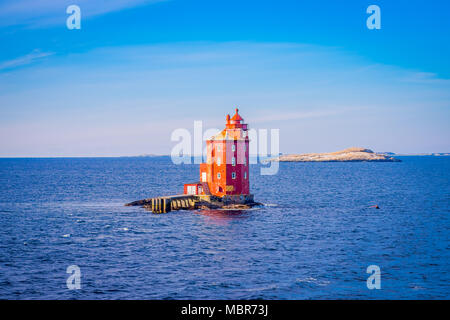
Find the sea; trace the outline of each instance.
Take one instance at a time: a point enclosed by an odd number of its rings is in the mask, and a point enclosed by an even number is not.
[[[281,163],[275,175],[261,175],[262,164],[250,165],[251,192],[262,206],[247,210],[174,211],[166,214],[154,214],[140,207],[126,207],[125,203],[150,197],[183,193],[183,183],[199,180],[199,166],[194,164],[174,165],[169,157],[73,158],[0,158],[0,299],[450,299],[450,157],[424,156],[404,156],[401,162],[293,163]]]

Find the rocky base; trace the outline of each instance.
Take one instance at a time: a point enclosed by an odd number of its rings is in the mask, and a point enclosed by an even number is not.
[[[213,209],[234,210],[243,210],[250,209],[256,206],[263,206],[263,204],[256,202],[251,202],[244,204],[227,204],[219,203],[203,202],[203,201],[197,203],[194,209],[210,210]]]
[[[253,196],[250,197],[251,200],[244,200],[244,202],[235,202],[228,198],[225,202],[224,199],[212,196],[208,197],[204,197],[192,195],[178,195],[176,196],[170,196],[159,198],[150,198],[136,201],[125,204],[125,206],[140,206],[155,213],[164,213],[177,210],[212,210],[216,209],[229,210],[243,210],[250,209],[256,206],[262,206],[263,204],[253,201]]]
[[[146,198],[148,199],[139,200],[135,201],[125,204],[125,206],[140,206],[151,205],[152,198]]]

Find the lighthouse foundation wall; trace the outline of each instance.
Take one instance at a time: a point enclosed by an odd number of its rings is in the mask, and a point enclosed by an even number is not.
[[[255,202],[252,194],[246,195],[228,195],[221,197],[210,195],[179,195],[150,198],[126,204],[126,206],[141,206],[155,213],[167,213],[171,211],[180,210],[211,209],[247,209],[260,204]]]

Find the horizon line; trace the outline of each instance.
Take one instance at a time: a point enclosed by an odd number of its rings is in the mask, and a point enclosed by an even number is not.
[[[57,159],[90,158],[142,158],[165,157],[171,157],[171,154],[156,154],[152,155],[134,155],[104,156],[100,155],[88,156],[82,156],[84,155],[78,156],[0,156],[0,159]],[[393,153],[393,156],[437,156],[441,155],[443,156],[450,155],[450,152],[422,152],[418,153]],[[302,153],[280,153],[280,155],[300,154]],[[191,155],[191,158],[200,157],[200,156]],[[377,153],[383,154],[387,152],[374,152]],[[268,155],[264,157],[270,157],[275,155]]]

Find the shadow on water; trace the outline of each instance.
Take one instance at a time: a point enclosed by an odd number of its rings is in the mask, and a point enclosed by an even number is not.
[[[253,210],[237,210],[239,209],[233,210],[215,209],[211,209],[209,210],[200,210],[196,211],[196,213],[209,218],[210,220],[218,222],[228,221],[232,220],[241,219],[248,219],[251,215]]]

